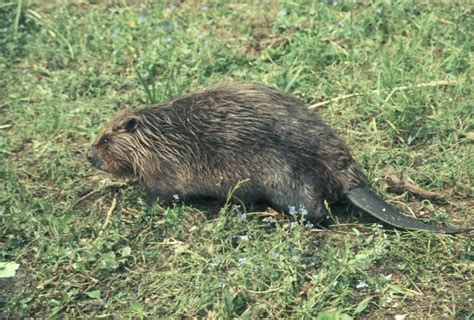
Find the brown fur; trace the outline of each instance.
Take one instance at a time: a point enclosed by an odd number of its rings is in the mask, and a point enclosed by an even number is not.
[[[212,88],[202,92],[190,94],[157,105],[120,112],[106,125],[88,153],[89,160],[98,168],[111,173],[139,177],[151,195],[167,203],[172,201],[174,193],[184,199],[195,196],[225,199],[229,190],[240,181],[248,179],[236,192],[236,196],[248,203],[263,201],[286,213],[291,205],[297,210],[306,209],[311,220],[316,221],[324,218],[323,200],[336,201],[346,192],[365,183],[365,177],[342,141],[311,111],[304,107],[301,101],[290,95],[262,85],[250,84],[236,84]]]

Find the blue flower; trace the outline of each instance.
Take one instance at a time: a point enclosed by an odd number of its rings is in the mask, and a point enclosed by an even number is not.
[[[293,216],[295,215],[297,211],[295,206],[289,206],[289,213],[292,217]]]
[[[299,208],[299,212],[303,218],[305,216],[309,213],[308,212],[304,206],[302,206]]]

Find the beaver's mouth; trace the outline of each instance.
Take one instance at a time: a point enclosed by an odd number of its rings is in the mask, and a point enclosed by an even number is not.
[[[87,153],[87,160],[96,168],[103,171],[107,171],[105,169],[105,165],[103,161],[91,150],[90,149]]]

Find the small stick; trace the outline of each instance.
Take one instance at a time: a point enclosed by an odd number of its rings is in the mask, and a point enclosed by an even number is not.
[[[403,192],[408,191],[422,199],[437,200],[445,200],[447,197],[447,195],[442,193],[426,190],[421,187],[403,173],[398,174],[394,173],[386,176],[386,181],[388,185],[391,190],[398,194],[402,194]]]
[[[246,214],[250,216],[265,217],[272,217],[280,219],[288,219],[288,217],[271,208],[267,208],[267,210],[266,211],[262,211],[250,212]]]
[[[110,223],[111,217],[112,214],[116,207],[117,201],[117,195],[115,192],[113,197],[111,205],[108,211],[105,219],[103,224],[100,229],[97,237],[96,240],[102,235],[104,231]]]
[[[76,206],[81,202],[87,198],[100,191],[101,190],[92,190],[88,192],[74,203],[73,206],[74,207]]]
[[[123,183],[121,182],[107,184],[100,187],[96,189],[94,189],[88,192],[76,201],[73,205],[73,207],[77,206],[78,204],[91,196],[104,190],[108,188],[115,190],[122,188],[122,187],[131,186],[135,184],[133,181]]]
[[[424,88],[429,87],[446,86],[457,85],[462,81],[452,80],[441,80],[439,81],[433,81],[425,83],[418,84],[413,86],[400,86],[393,88],[385,100],[386,102],[396,91],[402,91],[414,88]],[[355,93],[344,95],[337,97],[311,105],[307,108],[313,109],[333,103],[342,100],[348,99],[354,97],[363,95],[364,93],[358,92],[360,93]],[[377,94],[382,91],[378,89],[370,91],[371,94]]]

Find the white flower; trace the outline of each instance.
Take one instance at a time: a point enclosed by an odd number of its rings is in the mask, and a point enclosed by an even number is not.
[[[392,279],[392,274],[389,274],[387,275],[382,276],[388,281]]]
[[[358,284],[357,282],[356,287],[358,289],[360,289],[368,287],[368,285],[365,281],[361,280],[357,280]]]

